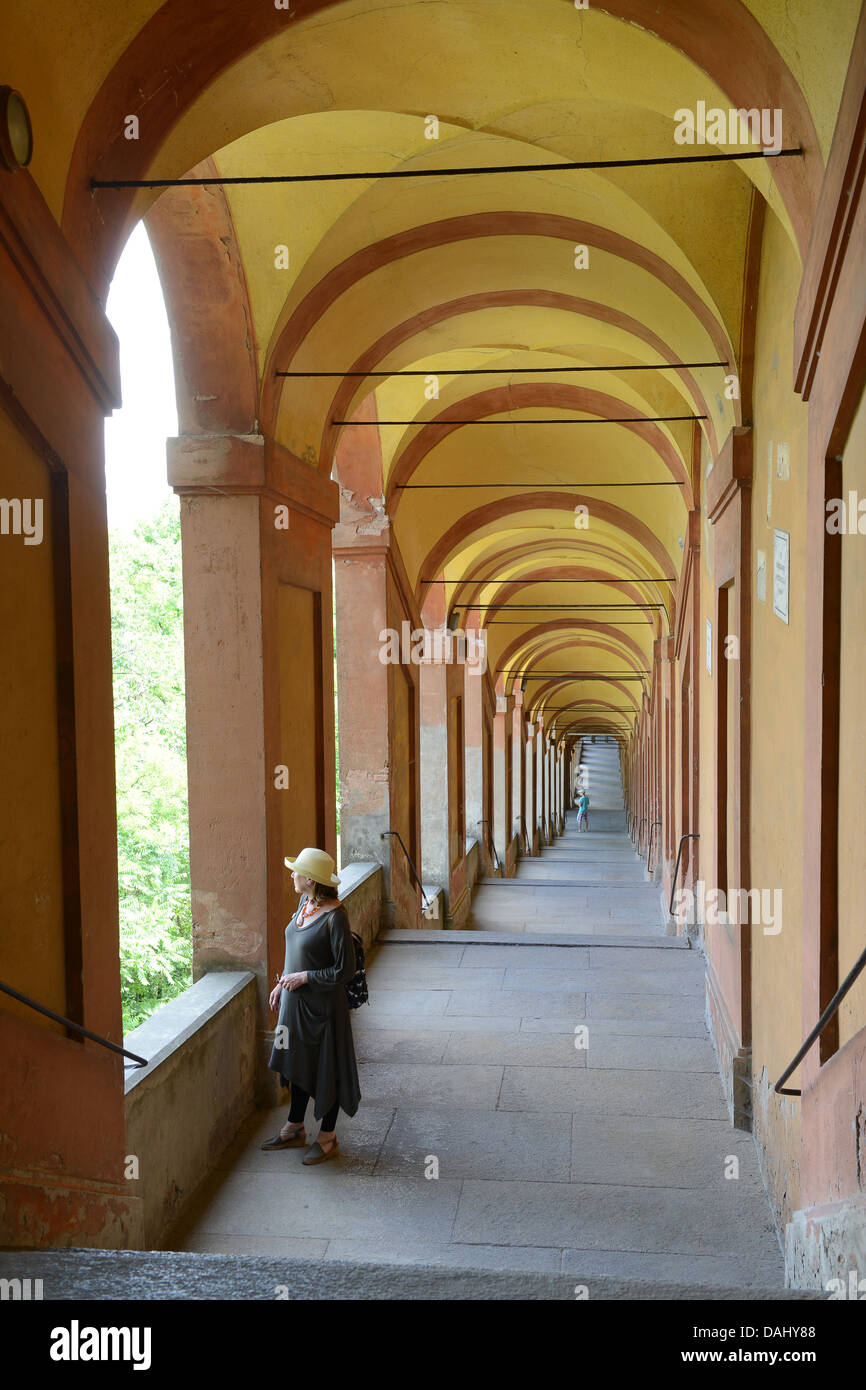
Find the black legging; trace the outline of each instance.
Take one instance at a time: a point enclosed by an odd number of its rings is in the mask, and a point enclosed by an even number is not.
[[[292,1082],[291,1089],[291,1105],[288,1119],[290,1123],[295,1124],[304,1121],[307,1106],[311,1096],[296,1083]],[[339,1102],[335,1102],[331,1108],[322,1118],[320,1122],[320,1128],[326,1132],[334,1131],[339,1109]]]

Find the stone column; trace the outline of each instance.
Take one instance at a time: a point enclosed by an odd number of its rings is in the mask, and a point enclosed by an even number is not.
[[[341,863],[379,862],[384,870],[383,926],[413,929],[419,925],[420,892],[407,859],[407,853],[421,875],[420,802],[420,623],[387,520],[364,514],[361,522],[343,495],[340,525],[335,529],[333,549],[336,608]],[[382,836],[389,831],[400,834],[406,853],[393,835]]]
[[[168,479],[181,498],[191,874],[195,979],[212,969],[250,969],[258,975],[263,1007],[271,978],[283,965],[285,924],[296,901],[283,857],[311,844],[336,855],[333,661],[332,656],[331,528],[338,514],[337,487],[277,445],[259,436],[186,436],[168,441]]]
[[[548,792],[548,831],[551,843],[553,841],[556,831],[556,759],[555,746],[548,733],[546,758],[547,762]]]
[[[535,815],[538,828],[539,847],[546,843],[546,821],[545,798],[546,787],[545,766],[545,737],[543,723],[543,718],[539,716],[536,722],[535,731]]]
[[[513,696],[512,727],[512,781],[511,834],[518,836],[518,856],[525,854],[524,833],[524,824],[526,813],[526,782],[525,769],[526,757],[525,753],[526,741],[524,730],[523,705],[523,693],[518,689]]]
[[[532,722],[527,720],[525,724],[524,764],[525,810],[526,828],[532,856],[537,853],[537,759],[535,741],[536,728]]]
[[[422,821],[421,846],[421,871],[424,882],[441,887],[447,896],[449,886],[451,855],[449,816],[449,774],[447,666],[445,662],[429,660],[420,666],[421,718],[420,743]]]
[[[556,751],[557,769],[557,833],[562,833],[564,822],[565,801],[564,786],[565,757],[563,747],[559,744]]]
[[[423,883],[442,888],[447,910],[443,926],[461,928],[469,913],[471,897],[466,881],[466,854],[467,824],[464,785],[465,771],[464,722],[466,678],[465,666],[433,654],[421,664],[421,720],[420,743],[421,781],[421,861]]]
[[[508,873],[508,851],[513,838],[512,807],[513,803],[512,782],[513,742],[513,697],[497,694],[493,736],[493,763],[494,815],[493,835],[497,852],[503,867],[503,875]]]
[[[465,681],[465,784],[466,828],[467,838],[478,840],[482,864],[486,865],[489,858],[487,828],[479,823],[485,816],[484,777],[484,742],[483,677],[476,669],[467,666]]]

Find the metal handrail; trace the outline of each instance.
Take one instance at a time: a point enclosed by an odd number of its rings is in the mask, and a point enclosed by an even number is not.
[[[662,826],[662,820],[657,820],[651,823],[648,843],[647,866],[647,873],[651,872],[650,863],[652,850],[653,836],[653,831],[656,826]]]
[[[699,833],[686,833],[681,837],[679,842],[674,873],[672,883],[670,900],[669,905],[669,915],[674,916],[674,910],[673,901],[675,892],[676,882],[681,860],[682,847],[685,840],[693,838],[700,839]]]
[[[398,839],[398,841],[406,857],[415,880],[420,890],[422,898],[424,902],[425,908],[430,908],[431,904],[426,897],[420,877],[399,832],[390,831],[380,833],[382,839],[392,836]]]
[[[842,1001],[866,965],[866,948],[860,956],[822,1013],[818,1021],[790,1064],[774,1086],[774,1092],[781,1095],[802,1096],[802,1090],[795,1088],[785,1088],[783,1084],[797,1067],[837,1011]]]
[[[501,878],[503,876],[501,863],[497,853],[489,820],[484,819],[477,821],[476,825],[486,825],[487,827],[490,846],[493,854],[494,864]]]
[[[72,1030],[114,1052],[133,1059],[137,1067],[150,1065],[147,1060],[121,1047],[98,1035],[69,1019],[40,1004],[14,988],[0,981],[0,990],[53,1020],[64,1025]]]
[[[518,826],[522,828],[523,836],[524,851],[526,855],[531,857],[532,853],[531,846],[529,839],[524,815],[521,814],[514,818]]]
[[[636,849],[639,856],[640,854],[640,850],[642,831],[643,824],[646,824],[648,818],[644,816],[640,820]]]

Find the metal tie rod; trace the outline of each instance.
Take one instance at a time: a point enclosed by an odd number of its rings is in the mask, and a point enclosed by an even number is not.
[[[395,484],[395,490],[442,490],[465,489],[543,489],[551,487],[569,487],[603,489],[625,487],[686,487],[690,480],[682,480],[606,482],[553,480],[528,483],[516,482],[452,483],[428,484]]]
[[[801,146],[776,152],[764,150],[689,156],[668,156],[621,160],[550,162],[531,164],[509,164],[498,166],[469,166],[446,169],[396,169],[360,172],[331,172],[320,174],[237,176],[216,176],[207,178],[90,180],[90,190],[102,189],[222,186],[389,179],[394,178],[439,178],[457,176],[514,173],[527,173],[694,164],[796,156],[803,153]]]
[[[546,417],[513,420],[509,419],[478,418],[472,419],[448,419],[374,420],[354,420],[332,419],[331,425],[363,427],[402,426],[445,427],[475,425],[500,426],[533,424],[531,425],[605,425],[612,424],[668,422],[706,420],[708,415],[687,414],[662,417],[603,417],[595,419],[582,419]]]
[[[524,581],[534,584],[553,583],[574,585],[591,583],[606,584],[617,582],[649,583],[658,582],[677,582],[676,577],[654,576],[641,577],[630,575],[612,575],[601,579],[579,578],[570,579],[566,578],[534,578],[528,574],[495,578],[469,578],[461,580],[422,578],[419,582],[429,584],[450,584],[454,586],[498,584],[509,584]]]
[[[562,366],[547,364],[543,366],[506,368],[502,367],[466,368],[446,367],[413,369],[325,371],[277,370],[274,376],[285,378],[338,378],[365,379],[371,377],[388,378],[396,376],[425,377],[432,375],[455,376],[536,374],[546,372],[565,373],[612,372],[664,370],[678,370],[730,366],[729,361],[715,360],[713,361],[633,364]]]

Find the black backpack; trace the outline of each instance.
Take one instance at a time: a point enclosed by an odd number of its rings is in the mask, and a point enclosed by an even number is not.
[[[355,951],[356,970],[353,977],[345,986],[349,1009],[357,1009],[365,1002],[369,1004],[369,995],[365,970],[365,953],[362,939],[355,932],[351,933]]]

